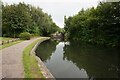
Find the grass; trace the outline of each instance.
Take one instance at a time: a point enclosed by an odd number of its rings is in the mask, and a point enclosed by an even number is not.
[[[21,42],[24,40],[18,40],[18,41],[7,43],[3,45],[0,45],[0,50],[11,46]]]
[[[6,41],[14,39],[15,38],[4,37],[0,37],[1,42],[2,41]]]
[[[41,41],[45,39],[46,38],[41,38],[37,40],[32,43],[25,48],[23,52],[23,58],[24,72],[25,78],[38,78],[45,79],[45,78],[42,74],[40,69],[38,65],[38,63],[35,58],[35,55],[30,55],[32,49],[38,41]]]

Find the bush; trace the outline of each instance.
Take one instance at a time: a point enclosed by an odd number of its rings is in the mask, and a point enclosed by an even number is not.
[[[31,34],[27,32],[22,32],[24,33],[20,33],[19,38],[20,36],[20,39],[26,40],[30,40],[31,36]]]

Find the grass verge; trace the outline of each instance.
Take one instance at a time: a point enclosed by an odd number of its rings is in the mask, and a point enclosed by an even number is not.
[[[16,38],[3,37],[0,37],[1,42],[2,41],[6,41],[11,40]]]
[[[0,45],[0,50],[11,46],[21,42],[24,40],[18,40],[18,41],[7,43],[3,45]]]
[[[24,70],[24,74],[25,78],[38,78],[45,79],[45,78],[42,74],[40,69],[38,65],[38,63],[35,58],[35,55],[30,55],[32,49],[38,41],[44,40],[44,38],[41,38],[35,41],[31,44],[26,47],[23,52],[23,60]]]

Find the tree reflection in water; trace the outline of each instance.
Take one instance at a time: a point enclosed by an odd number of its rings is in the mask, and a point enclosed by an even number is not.
[[[59,42],[48,40],[43,42],[37,47],[37,48],[35,52],[38,53],[36,55],[41,58],[42,61],[46,62],[46,60],[50,60],[52,53],[56,50],[56,46],[58,43]]]
[[[36,53],[38,57],[40,57],[53,75],[58,78],[58,77],[62,78],[67,77],[65,78],[75,77],[79,78],[83,77],[96,78],[116,78],[120,77],[117,75],[120,73],[119,56],[120,51],[117,49],[113,48],[109,48],[105,47],[97,46],[92,45],[83,43],[81,44],[82,43],[72,41],[68,42],[60,42],[58,45],[58,42],[49,40],[40,44],[36,50]]]
[[[74,41],[70,42],[70,45],[65,45],[64,48],[64,55],[63,59],[65,60],[66,58],[68,61],[72,61],[78,68],[79,66],[79,69],[84,69],[86,70],[88,75],[90,76],[88,77],[103,78],[116,78],[120,77],[118,75],[120,71],[120,68],[118,67],[119,65],[119,51],[118,49],[98,47],[91,45],[81,44],[78,42],[72,42]]]

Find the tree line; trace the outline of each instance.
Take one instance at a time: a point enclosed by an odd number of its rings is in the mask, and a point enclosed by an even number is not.
[[[96,8],[93,7],[86,10],[83,9],[77,13],[77,14],[73,16],[69,16],[68,18],[64,17],[65,25],[65,32],[67,36],[68,39],[73,40],[77,40],[83,42],[95,44],[101,45],[105,45],[115,47],[115,46],[117,47],[119,46],[120,48],[120,2],[100,2]]]
[[[25,32],[27,32],[31,34],[43,36],[50,36],[50,34],[54,33],[59,30],[59,28],[53,21],[50,14],[49,16],[47,13],[43,12],[41,8],[32,6],[32,5],[27,4],[23,3],[19,3],[19,4],[6,5],[2,5],[2,36],[13,37],[18,37],[20,33]]]

